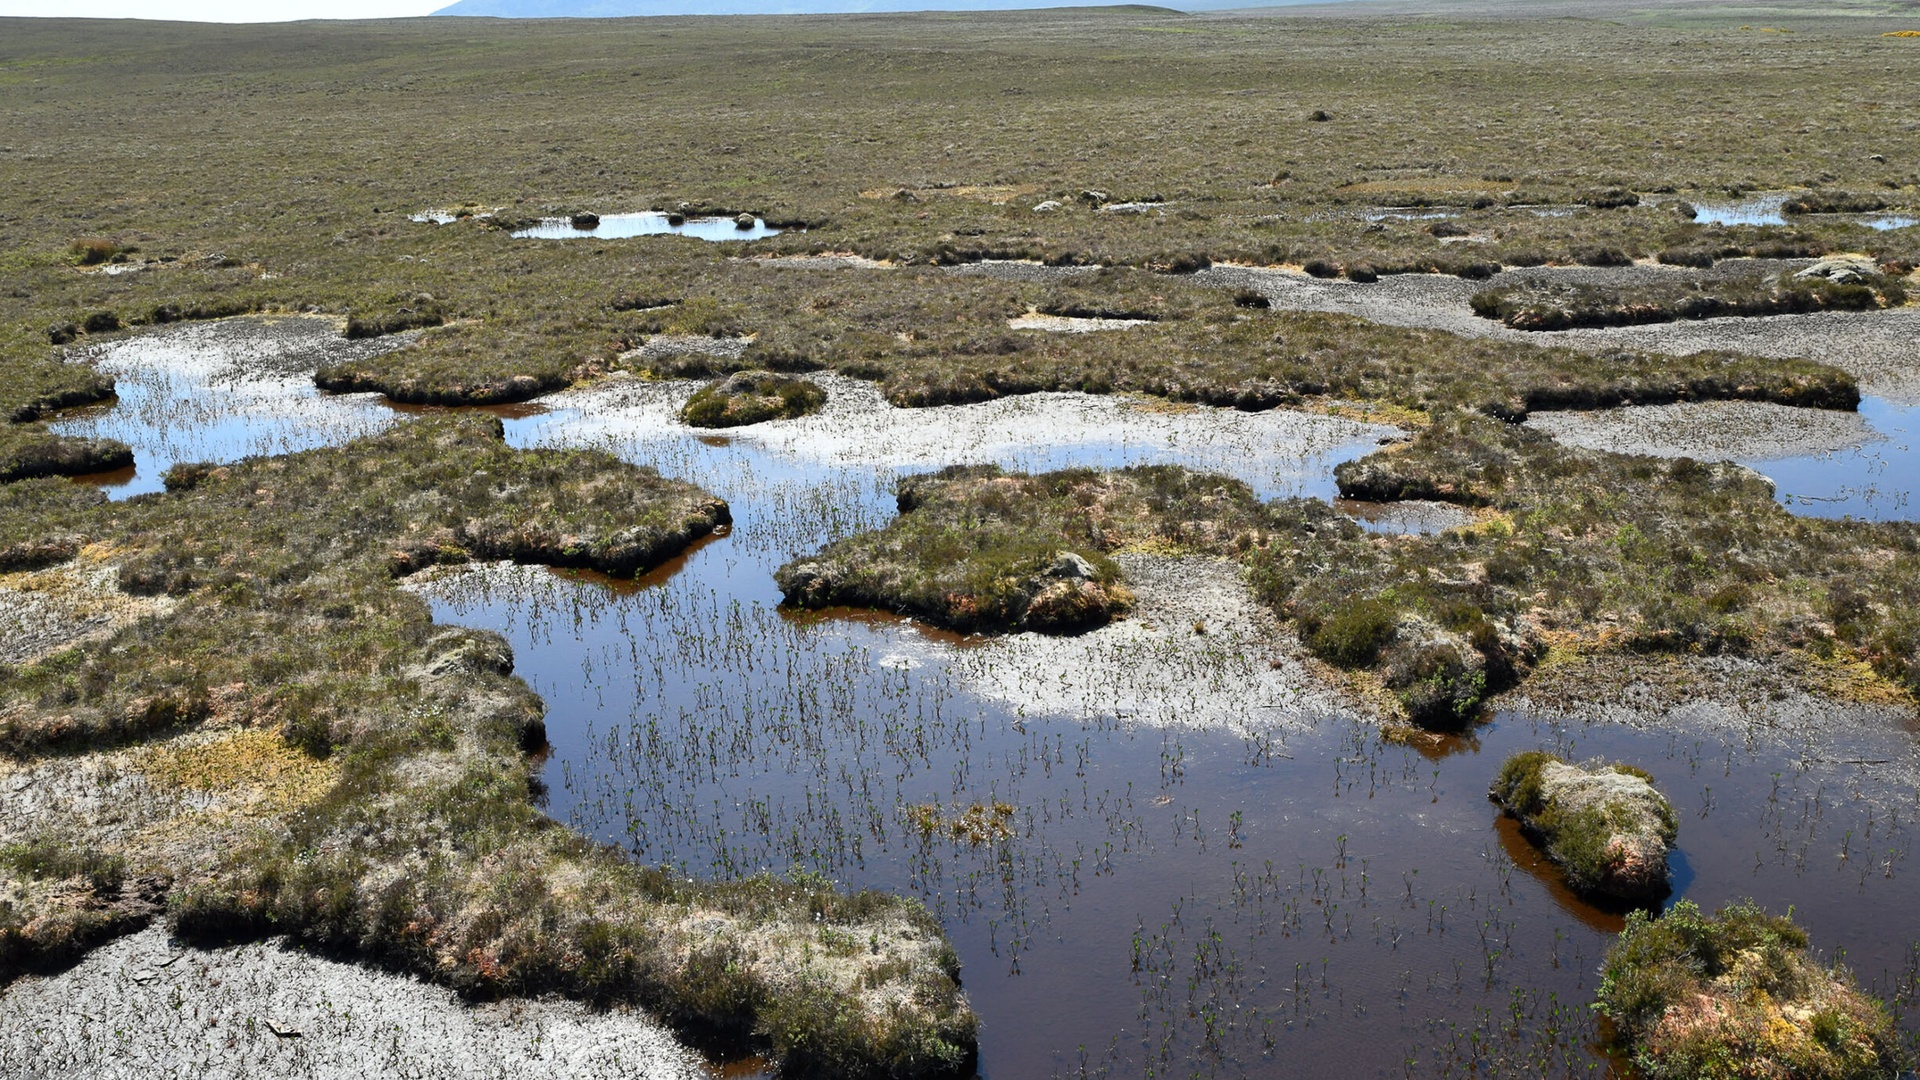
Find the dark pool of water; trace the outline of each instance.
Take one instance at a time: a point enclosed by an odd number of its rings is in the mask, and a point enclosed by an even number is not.
[[[1863,732],[1836,756],[1753,730],[1663,731],[1505,714],[1466,737],[1395,745],[1362,720],[1331,713],[1295,731],[1134,727],[1115,718],[1069,719],[981,697],[956,672],[956,643],[897,619],[797,617],[780,609],[770,570],[783,560],[891,516],[890,482],[873,470],[773,461],[739,439],[726,445],[635,443],[625,452],[729,496],[737,526],[638,585],[537,570],[449,581],[432,595],[437,620],[498,629],[514,643],[518,670],[549,703],[551,813],[641,859],[707,875],[802,869],[922,898],[953,937],[981,1026],[983,1076],[1152,1075],[1366,1076],[1465,1075],[1472,1069],[1567,1075],[1599,1065],[1589,1010],[1597,964],[1622,915],[1581,902],[1486,800],[1486,786],[1506,754],[1538,747],[1646,766],[1682,815],[1677,894],[1709,906],[1744,896],[1786,910],[1883,991],[1914,975],[1907,862],[1920,790],[1888,783],[1873,765],[1911,752],[1906,731]],[[1017,807],[1012,837],[978,846],[918,832],[904,809],[929,803],[948,811],[997,800]],[[566,441],[564,416],[511,422],[515,442]]]
[[[513,232],[513,237],[541,239],[624,238],[649,235],[673,234],[711,241],[752,240],[779,234],[782,230],[769,227],[764,220],[756,217],[751,228],[740,229],[732,217],[707,217],[687,218],[679,225],[671,224],[667,214],[658,212],[605,215],[599,218],[598,224],[590,228],[576,228],[568,218],[545,219],[538,225]]]
[[[1901,404],[1877,397],[1863,398],[1859,411],[1881,438],[1848,450],[1804,456],[1743,461],[1775,481],[1777,499],[1793,512],[1806,516],[1871,520],[1913,520],[1920,515],[1920,503],[1915,502],[1916,487],[1920,487],[1920,406]]]

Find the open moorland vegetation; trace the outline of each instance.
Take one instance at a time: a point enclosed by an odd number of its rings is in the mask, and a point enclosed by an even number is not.
[[[915,900],[807,875],[700,878],[642,866],[549,818],[539,806],[543,711],[498,635],[441,626],[402,581],[431,568],[502,559],[634,578],[730,524],[727,498],[597,450],[509,449],[493,416],[437,413],[334,448],[173,467],[161,492],[113,503],[77,478],[130,464],[128,444],[53,432],[60,410],[113,400],[114,382],[74,348],[189,320],[293,311],[333,316],[351,339],[413,332],[406,346],[314,370],[315,386],[421,406],[501,405],[620,379],[713,379],[677,412],[695,427],[739,427],[831,408],[810,372],[869,381],[897,408],[969,404],[1057,391],[1136,395],[1156,408],[1294,409],[1395,424],[1406,432],[1333,472],[1347,498],[1454,503],[1469,523],[1423,535],[1379,535],[1319,499],[1260,500],[1244,482],[1168,466],[1023,472],[968,463],[899,482],[897,518],[788,553],[776,581],[792,607],[882,607],[962,632],[1079,634],[1126,617],[1135,602],[1120,556],[1226,559],[1329,679],[1393,723],[1458,730],[1556,656],[1792,658],[1794,679],[1911,709],[1920,691],[1920,528],[1793,515],[1749,468],[1571,448],[1520,422],[1542,411],[1725,400],[1851,412],[1864,377],[1816,359],[1589,348],[1392,327],[1196,282],[1194,270],[1245,263],[1363,287],[1405,273],[1488,280],[1505,267],[1663,265],[1701,274],[1670,285],[1501,285],[1473,297],[1474,312],[1522,330],[1898,309],[1908,302],[1920,232],[1866,217],[1920,212],[1920,131],[1904,110],[1919,42],[1901,18],[1845,5],[1757,16],[1685,5],[1506,18],[1463,7],[1450,14],[1183,15],[1153,8],[927,16],[227,26],[0,19],[0,585],[87,605],[87,632],[0,657],[0,756],[18,791],[62,791],[28,824],[0,821],[0,981],[61,966],[153,918],[202,941],[282,935],[489,997],[548,993],[651,1008],[693,1041],[770,1054],[788,1075],[954,1075],[975,1060],[977,1026],[944,925]],[[1729,1041],[1822,1075],[1871,1075],[1899,1056],[1887,1018],[1811,958],[1792,924],[1737,908],[1629,923],[1602,999],[1649,1074],[1683,1076]],[[544,218],[588,225],[637,210],[780,230],[757,240],[514,236]],[[1767,1004],[1715,1026],[1674,1012],[1720,984],[1813,1005],[1782,1035]],[[1700,207],[1779,193],[1778,224],[1716,224]],[[1730,273],[1725,260],[1838,257],[1844,274]]]

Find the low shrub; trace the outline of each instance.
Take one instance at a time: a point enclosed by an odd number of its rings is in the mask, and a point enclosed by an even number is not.
[[[69,246],[69,253],[75,263],[84,266],[96,266],[107,262],[123,250],[114,240],[99,237],[75,239]]]

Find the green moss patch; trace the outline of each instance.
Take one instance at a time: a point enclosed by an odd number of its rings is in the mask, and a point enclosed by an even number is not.
[[[1605,958],[1596,1008],[1613,1024],[1617,1040],[1648,1080],[1730,1080],[1735,1077],[1774,1076],[1851,1080],[1900,1076],[1904,1061],[1895,1027],[1885,1007],[1856,989],[1845,972],[1823,965],[1809,953],[1807,934],[1785,917],[1770,915],[1751,902],[1730,904],[1711,916],[1683,900],[1661,916],[1635,912]]]

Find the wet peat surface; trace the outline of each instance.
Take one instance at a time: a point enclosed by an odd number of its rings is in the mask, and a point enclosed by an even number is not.
[[[1303,672],[1288,634],[1255,626],[1228,570],[1140,557],[1142,606],[1128,620],[1077,639],[964,639],[873,612],[785,612],[771,574],[784,561],[891,518],[895,477],[952,463],[990,461],[1027,469],[1173,462],[1238,476],[1263,496],[1332,495],[1331,466],[1365,452],[1392,429],[1284,412],[1253,414],[1058,393],[943,409],[891,410],[869,384],[829,377],[823,413],[711,436],[673,419],[694,384],[615,379],[506,413],[514,445],[595,445],[706,487],[732,502],[735,526],[639,582],[496,565],[420,583],[438,621],[497,629],[513,642],[517,670],[548,703],[547,810],[585,833],[696,877],[802,871],[922,898],[953,937],[978,1014],[983,1076],[1153,1075],[1372,1076],[1510,1071],[1560,1075],[1604,1068],[1589,1010],[1599,959],[1624,916],[1577,900],[1486,799],[1487,784],[1509,752],[1536,748],[1645,766],[1682,815],[1674,894],[1710,907],[1748,895],[1797,918],[1871,989],[1909,1008],[1920,987],[1908,872],[1920,787],[1910,716],[1789,695],[1742,696],[1707,668],[1686,705],[1664,709],[1624,686],[1604,710],[1504,712],[1466,736],[1394,742]],[[177,460],[225,459],[286,446],[338,442],[394,415],[374,396],[332,398],[285,433],[286,407],[244,411],[255,391],[200,376],[207,400],[165,425]],[[140,409],[125,377],[120,410]]]

